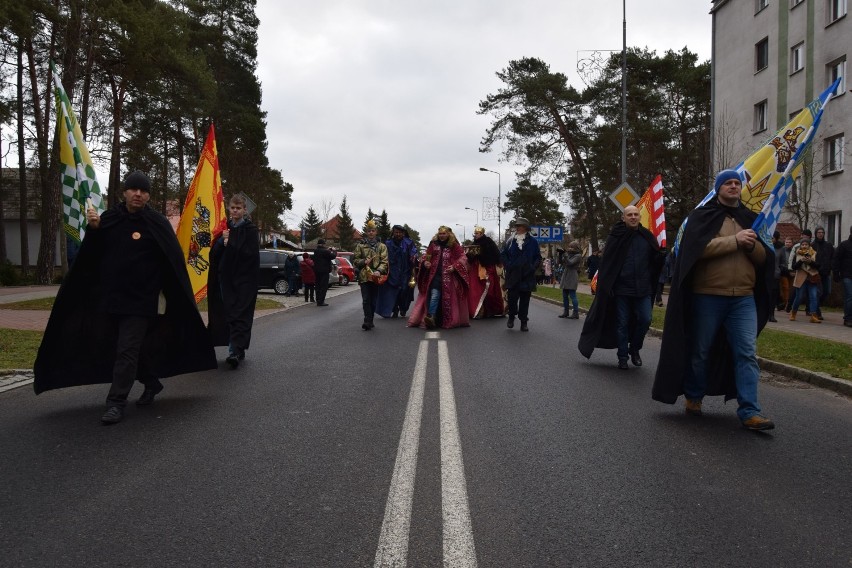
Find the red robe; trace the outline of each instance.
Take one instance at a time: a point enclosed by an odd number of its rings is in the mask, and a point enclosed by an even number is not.
[[[469,290],[468,301],[470,318],[503,317],[505,310],[500,279],[497,270],[500,260],[500,252],[493,240],[486,236],[482,236],[473,240],[473,245],[467,254],[469,265]]]
[[[457,327],[469,327],[469,318],[467,301],[469,268],[463,248],[457,242],[442,248],[433,240],[421,258],[417,281],[419,294],[407,323],[409,327],[425,327],[424,319],[427,314],[430,285],[440,264],[443,271],[441,278],[440,322],[440,327],[447,329]],[[422,264],[428,260],[432,263],[428,269]],[[442,262],[438,262],[438,255],[442,255]],[[447,271],[451,266],[453,271]]]

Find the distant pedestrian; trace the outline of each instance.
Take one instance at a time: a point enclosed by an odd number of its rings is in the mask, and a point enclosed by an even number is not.
[[[672,259],[673,253],[670,251],[667,255],[662,269],[658,278],[658,282],[656,292],[655,302],[658,307],[664,307],[663,298],[664,286],[671,281]]]
[[[563,313],[557,317],[571,319],[579,319],[579,304],[576,292],[579,282],[579,270],[582,259],[579,241],[571,241],[562,255],[560,265],[562,269],[562,273],[559,284],[562,291],[563,307]],[[571,307],[573,307],[573,312],[568,313]]]
[[[304,299],[306,303],[315,301],[315,294],[316,276],[314,270],[314,262],[310,257],[309,253],[304,253],[302,261],[300,265],[302,283],[304,287]]]
[[[840,243],[834,256],[833,261],[833,271],[835,282],[842,282],[844,293],[844,325],[848,327],[852,327],[852,226],[850,226],[850,233],[848,239]]]
[[[34,389],[37,394],[48,390],[79,385],[112,383],[106,399],[107,410],[100,419],[105,424],[115,424],[122,420],[129,392],[137,379],[146,386],[136,405],[150,405],[163,388],[159,378],[216,368],[216,356],[212,343],[196,306],[183,252],[172,227],[163,215],[148,206],[151,182],[143,172],[135,171],[124,180],[123,201],[99,216],[94,208],[87,209],[87,230],[76,259],[58,292],[34,365]],[[161,291],[165,299],[164,310],[159,301]]]
[[[819,225],[814,232],[814,238],[811,244],[811,248],[815,251],[819,261],[820,267],[819,271],[820,277],[820,297],[817,312],[817,316],[821,321],[823,318],[820,306],[824,305],[831,293],[831,267],[835,250],[834,246],[829,242],[825,240],[825,229]]]
[[[259,256],[259,236],[257,228],[246,215],[246,199],[241,195],[234,195],[229,202],[227,227],[211,248],[211,265],[208,274],[208,326],[215,345],[227,345],[229,351],[225,362],[235,369],[245,357],[245,351],[249,348],[258,288]]]
[[[323,307],[328,305],[325,301],[329,283],[329,278],[332,268],[332,261],[337,255],[335,248],[327,248],[325,239],[320,238],[317,242],[317,247],[313,254],[314,270],[316,281],[316,298],[317,306]]]
[[[514,221],[514,234],[504,244],[501,254],[501,260],[504,268],[505,284],[508,294],[508,314],[507,327],[511,329],[514,325],[516,316],[521,321],[521,331],[525,332],[529,331],[528,322],[528,312],[531,295],[536,289],[536,275],[540,268],[542,262],[542,258],[538,242],[529,232],[530,225],[528,219],[518,216]]]
[[[285,296],[296,296],[299,292],[299,286],[298,284],[301,271],[299,260],[294,252],[287,252],[284,264],[284,273],[288,283],[288,288]]]
[[[811,323],[821,323],[821,319],[818,315],[818,309],[819,295],[821,290],[820,259],[815,250],[810,247],[810,242],[806,239],[802,239],[800,245],[796,250],[792,265],[796,272],[794,280],[794,287],[798,290],[789,319],[795,322],[799,303],[805,300]]]

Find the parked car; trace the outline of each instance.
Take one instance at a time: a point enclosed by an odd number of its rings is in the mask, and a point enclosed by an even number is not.
[[[289,252],[294,252],[301,264],[303,256],[303,252],[272,249],[261,249],[260,254],[258,289],[273,289],[275,293],[280,295],[287,294],[289,290],[289,285],[284,272],[284,263]],[[341,280],[336,269],[333,269],[329,276],[329,286],[336,284]],[[302,285],[300,275],[297,275],[297,293]]]
[[[334,260],[336,260],[338,264],[338,269],[337,271],[340,277],[340,285],[345,286],[351,282],[356,280],[355,270],[350,260],[345,257],[340,257]]]

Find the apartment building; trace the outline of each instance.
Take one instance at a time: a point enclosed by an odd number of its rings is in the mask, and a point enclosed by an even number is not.
[[[852,94],[847,80],[848,60],[852,55],[852,17],[847,14],[847,0],[714,0],[711,7],[713,36],[712,67],[713,130],[716,143],[714,159],[717,165],[732,166],[762,144],[839,76],[841,83],[825,111],[813,148],[813,164],[808,175],[798,178],[791,204],[799,203],[798,213],[809,210],[810,214],[801,224],[811,228],[820,225],[826,228],[826,238],[835,244],[847,238],[852,220],[852,162],[848,140],[852,133]],[[797,222],[796,216],[791,212],[782,220]]]

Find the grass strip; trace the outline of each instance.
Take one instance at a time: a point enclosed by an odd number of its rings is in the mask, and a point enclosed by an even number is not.
[[[815,338],[799,334],[765,328],[757,338],[757,353],[760,357],[816,372],[822,372],[834,377],[852,381],[852,346],[845,343]],[[562,301],[562,289],[539,286],[534,295],[553,300]],[[653,306],[651,327],[658,329],[664,329],[665,308]],[[592,304],[593,295],[578,293],[578,300],[582,308],[588,309]]]

